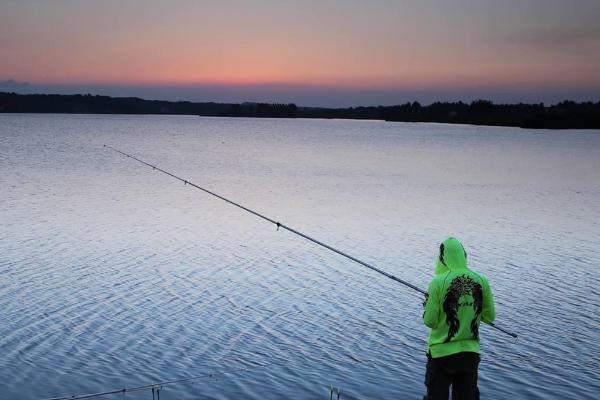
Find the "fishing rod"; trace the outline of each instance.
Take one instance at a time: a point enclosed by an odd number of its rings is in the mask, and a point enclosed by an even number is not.
[[[277,231],[281,228],[342,256],[405,286],[410,288],[424,295],[428,295],[426,291],[410,283],[357,258],[299,231],[291,227],[231,200],[212,191],[191,182],[159,167],[142,160],[134,156],[107,145],[103,146],[126,157],[130,158],[155,170],[165,174],[184,183],[222,200],[228,203],[260,218],[277,226]],[[486,323],[490,326],[516,339],[518,335],[503,328],[499,327],[493,323]]]
[[[151,389],[154,399],[156,394],[159,400],[160,398],[160,392],[164,387],[187,383],[202,379],[224,376],[224,375],[247,371],[253,368],[265,367],[269,365],[269,363],[259,364],[243,368],[234,369],[204,374],[191,377],[136,386],[110,390],[102,392],[49,398],[43,400],[77,400],[95,398],[115,394],[123,394]]]

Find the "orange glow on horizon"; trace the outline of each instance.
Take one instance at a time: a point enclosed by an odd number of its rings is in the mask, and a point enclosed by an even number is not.
[[[327,76],[315,76],[301,77],[284,74],[268,73],[261,71],[254,73],[237,74],[233,71],[229,74],[218,74],[201,77],[196,76],[157,74],[125,74],[119,73],[114,76],[90,77],[83,74],[71,74],[67,77],[46,75],[42,77],[14,74],[10,78],[20,82],[28,82],[34,84],[69,85],[130,86],[134,87],[165,86],[179,87],[208,86],[277,86],[331,88],[343,89],[408,90],[457,89],[464,88],[512,86],[516,85],[543,86],[547,81],[543,74],[517,75],[503,74],[499,71],[492,77],[486,74],[476,73],[456,74],[452,76],[422,74],[402,77],[360,76],[355,77]],[[581,74],[577,76],[562,75],[559,79],[552,79],[554,87],[589,87],[590,75]]]
[[[100,2],[40,2],[34,7],[27,2],[0,2],[0,81],[8,79],[36,84],[67,85],[171,86],[286,86],[370,90],[446,90],[468,88],[499,88],[510,90],[524,86],[543,89],[600,87],[599,51],[600,39],[593,29],[574,31],[570,19],[550,21],[538,26],[538,20],[522,18],[528,12],[537,15],[541,10],[524,5],[518,12],[497,2],[482,2],[482,14],[474,13],[471,6],[441,3],[433,8],[418,2],[409,7],[398,2],[333,3],[223,0],[214,3],[178,0],[177,4],[155,0],[107,5]],[[581,26],[595,27],[598,21],[585,19],[591,13],[581,10]]]

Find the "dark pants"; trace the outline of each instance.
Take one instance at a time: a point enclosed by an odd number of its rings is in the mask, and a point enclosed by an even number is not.
[[[444,357],[436,358],[432,358],[428,355],[425,380],[425,384],[427,388],[427,400],[448,400],[449,396],[449,387],[452,386],[452,400],[479,400],[479,391],[477,386],[478,372],[478,366],[480,359],[479,354],[471,352],[464,352]]]

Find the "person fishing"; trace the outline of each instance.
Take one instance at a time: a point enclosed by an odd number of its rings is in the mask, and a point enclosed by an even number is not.
[[[112,147],[105,144],[104,147],[125,157],[130,158],[156,171],[169,176],[183,183],[187,186],[204,192],[257,217],[276,226],[278,231],[281,229],[303,238],[315,244],[338,254],[348,259],[411,289],[422,294],[427,295],[426,291],[369,263],[361,260],[349,254],[310,236],[302,232],[243,205],[176,175],[157,166],[149,163],[141,159]],[[490,327],[516,339],[518,335],[506,329],[493,324],[492,319],[483,320],[488,323]],[[436,266],[436,273],[441,273],[446,272],[448,267],[445,264],[449,261],[443,258],[438,259],[439,269]],[[466,264],[466,252],[465,254],[465,266]]]
[[[451,237],[441,243],[435,267],[435,276],[430,283],[424,304],[423,322],[431,330],[429,334],[425,383],[427,390],[426,400],[447,400],[449,396],[449,388],[452,387],[452,400],[479,399],[478,381],[478,366],[480,361],[479,326],[480,322],[493,323],[495,316],[495,307],[492,293],[488,280],[482,275],[468,268],[467,263],[467,254],[459,240]]]

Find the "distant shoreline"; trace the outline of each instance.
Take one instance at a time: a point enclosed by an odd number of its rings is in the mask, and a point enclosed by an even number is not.
[[[416,102],[393,106],[374,106],[341,108],[303,107],[292,104],[266,103],[226,103],[146,100],[133,97],[114,97],[93,95],[23,94],[0,92],[0,113],[100,114],[159,115],[191,115],[221,117],[282,118],[352,119],[359,120],[378,120],[400,122],[423,122],[516,127],[538,129],[600,129],[600,101],[578,103],[570,101],[564,101],[555,105],[546,106],[542,104],[494,104],[490,101],[480,100],[469,103],[457,102],[437,102],[427,106],[423,106]]]

